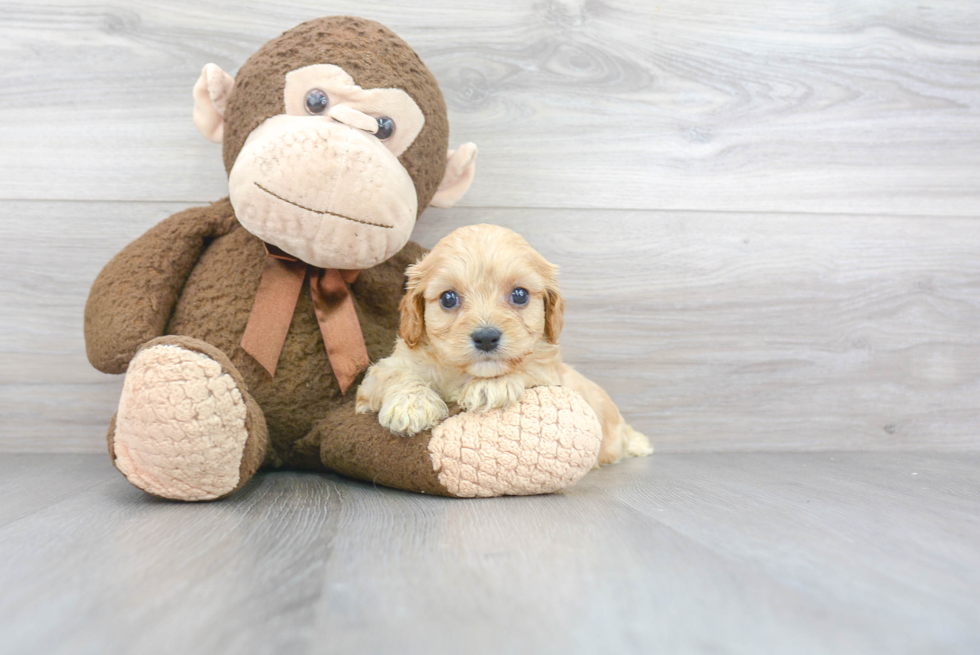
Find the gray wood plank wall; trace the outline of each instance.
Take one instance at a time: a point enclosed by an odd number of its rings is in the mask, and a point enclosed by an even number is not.
[[[385,22],[415,46],[441,83],[449,106],[453,143],[475,141],[481,148],[477,181],[458,209],[429,211],[419,223],[415,239],[427,246],[458,225],[487,221],[514,227],[560,266],[569,308],[563,342],[567,360],[608,388],[629,419],[663,450],[976,450],[980,431],[980,9],[973,0],[952,0],[930,6],[874,0],[847,3],[718,1],[374,2],[92,2],[0,2],[0,451],[98,451],[121,381],[93,371],[85,359],[80,319],[88,287],[101,266],[126,243],[176,210],[227,195],[219,148],[202,140],[191,123],[190,89],[207,61],[233,72],[261,43],[302,21],[325,13],[356,14]]]

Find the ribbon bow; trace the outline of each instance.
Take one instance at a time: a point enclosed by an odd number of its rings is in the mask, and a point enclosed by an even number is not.
[[[339,384],[341,393],[345,394],[355,377],[370,364],[361,328],[348,287],[357,279],[358,271],[318,268],[307,264],[267,243],[268,258],[240,345],[273,376],[288,332],[303,283],[309,277],[312,300],[319,327],[329,360]]]

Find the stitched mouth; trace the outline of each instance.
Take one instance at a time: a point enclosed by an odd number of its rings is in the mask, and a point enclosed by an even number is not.
[[[319,210],[304,206],[300,204],[285,198],[273,192],[256,182],[253,182],[257,188],[279,200],[309,212],[321,215],[330,215],[360,224],[393,230],[393,226],[389,225],[374,223],[350,217],[334,212]]]

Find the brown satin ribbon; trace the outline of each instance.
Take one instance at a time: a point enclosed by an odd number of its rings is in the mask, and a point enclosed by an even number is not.
[[[268,244],[266,248],[269,254],[241,343],[242,347],[273,376],[289,329],[304,280],[309,276],[314,309],[328,357],[341,390],[344,395],[357,375],[370,364],[362,332],[348,287],[357,279],[358,271],[343,271],[313,267]]]

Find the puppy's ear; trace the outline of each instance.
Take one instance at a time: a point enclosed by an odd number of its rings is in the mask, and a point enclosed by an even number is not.
[[[563,327],[563,318],[565,307],[565,301],[556,287],[547,289],[545,293],[545,335],[548,341],[553,344],[557,344],[561,332]]]
[[[408,279],[406,293],[399,305],[400,315],[399,336],[403,339],[408,347],[412,348],[416,346],[421,339],[424,332],[424,319],[425,301],[423,293],[421,262],[408,267],[406,272]]]
[[[558,285],[557,276],[558,267],[544,261],[545,266],[543,271],[545,279],[545,335],[549,343],[557,344],[563,325],[563,317],[565,309],[565,302]]]

